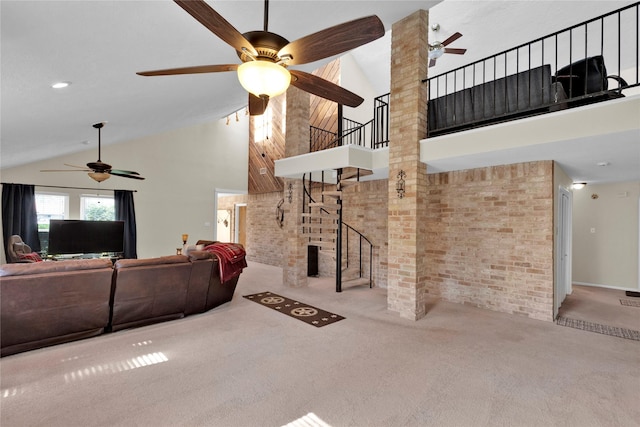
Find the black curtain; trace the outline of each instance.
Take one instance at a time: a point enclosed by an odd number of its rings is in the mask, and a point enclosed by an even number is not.
[[[137,236],[133,192],[126,190],[114,190],[116,220],[120,220],[124,221],[124,258],[137,258]]]
[[[3,237],[5,248],[5,254],[8,260],[7,247],[7,242],[10,236],[15,235],[19,235],[26,244],[29,245],[34,252],[41,252],[41,247],[38,235],[37,216],[35,197],[35,185],[13,184],[6,184],[2,183],[2,215]]]

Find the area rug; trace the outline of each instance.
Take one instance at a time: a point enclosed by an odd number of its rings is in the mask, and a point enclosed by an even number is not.
[[[567,318],[565,317],[557,317],[557,325],[565,326],[592,332],[633,340],[640,341],[640,331],[637,331],[625,328],[615,327],[599,324],[581,320]]]
[[[300,302],[269,292],[263,292],[257,294],[247,295],[243,297],[250,300],[304,322],[317,327],[321,327],[345,319],[344,317],[317,308],[304,303]]]
[[[634,307],[640,307],[640,301],[625,299],[620,299],[620,302],[622,305]]]

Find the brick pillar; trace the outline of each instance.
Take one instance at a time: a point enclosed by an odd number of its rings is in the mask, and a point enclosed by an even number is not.
[[[427,122],[427,85],[420,81],[427,76],[428,58],[428,11],[420,10],[393,25],[392,30],[389,168],[388,239],[388,309],[407,319],[418,320],[426,314],[426,288],[425,284],[426,268],[426,222],[427,208],[425,198],[427,187],[426,165],[420,162],[420,140],[426,138]],[[397,176],[402,169],[406,173],[404,198],[399,198],[396,190]]]
[[[286,236],[283,250],[283,279],[285,286],[294,287],[302,287],[307,285],[307,248],[306,241],[302,234],[302,220],[303,188],[301,179],[284,179],[284,200],[285,218],[283,227]],[[309,94],[294,87],[290,87],[286,94],[286,120],[285,157],[289,157],[307,153],[309,145],[309,127],[310,99]],[[289,187],[291,183],[291,204],[289,200]]]

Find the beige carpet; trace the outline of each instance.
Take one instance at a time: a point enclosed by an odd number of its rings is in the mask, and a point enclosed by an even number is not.
[[[638,426],[640,418],[640,343],[461,305],[433,301],[426,317],[418,322],[405,321],[387,311],[385,291],[364,286],[334,293],[332,280],[315,280],[308,288],[290,289],[282,287],[282,271],[277,268],[251,263],[242,275],[233,302],[201,315],[2,358],[0,362],[0,426],[278,426],[285,425],[384,426]],[[317,329],[241,297],[266,290],[345,316],[345,320]]]
[[[620,301],[628,301],[640,303],[640,298],[627,297],[624,292],[626,291],[599,287],[575,285],[572,286],[572,294],[568,295],[559,310],[559,316],[572,319],[600,324],[611,327],[624,328],[636,331],[640,331],[640,308],[630,304],[624,304]]]

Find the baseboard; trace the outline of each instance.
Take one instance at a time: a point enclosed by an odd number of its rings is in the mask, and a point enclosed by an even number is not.
[[[598,287],[625,291],[640,291],[640,288],[629,288],[614,286],[599,284],[590,283],[582,282],[573,282],[573,285],[577,285],[594,287]]]

